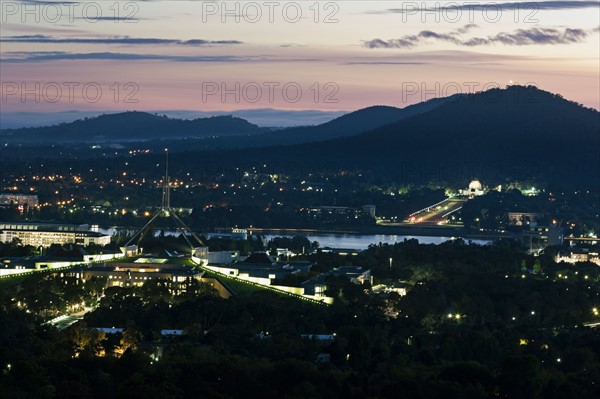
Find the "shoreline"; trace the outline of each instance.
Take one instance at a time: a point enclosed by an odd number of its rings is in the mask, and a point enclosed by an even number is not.
[[[467,229],[461,226],[428,226],[406,225],[384,226],[378,225],[376,226],[366,226],[354,229],[326,228],[321,229],[299,228],[266,228],[252,227],[246,228],[248,235],[283,235],[287,236],[300,235],[317,235],[321,234],[340,235],[351,235],[355,236],[366,235],[389,235],[412,236],[439,237],[491,240],[506,238],[514,239],[519,236],[514,232],[482,231]],[[218,233],[230,233],[232,228],[214,228],[216,229],[199,230],[194,230],[195,234]],[[135,231],[140,228],[136,228],[119,226],[110,226],[111,227],[100,229],[107,230],[115,229],[119,230]]]
[[[359,229],[352,230],[338,229],[304,229],[282,228],[248,228],[248,234],[265,235],[272,235],[281,234],[290,235],[294,234],[298,235],[323,234],[352,235],[395,235],[418,236],[441,237],[456,237],[476,239],[486,239],[517,238],[516,234],[509,232],[485,232],[470,230],[463,227],[429,226],[421,226],[417,227],[413,225],[409,226],[370,226]]]

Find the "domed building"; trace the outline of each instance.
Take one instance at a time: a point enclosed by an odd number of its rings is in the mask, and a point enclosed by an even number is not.
[[[471,181],[469,185],[469,190],[470,192],[483,191],[483,187],[479,180],[476,179],[476,180]]]
[[[473,179],[469,184],[468,188],[464,190],[460,190],[460,194],[464,196],[468,196],[469,198],[473,198],[473,197],[482,195],[486,192],[485,191],[480,181],[476,179]]]

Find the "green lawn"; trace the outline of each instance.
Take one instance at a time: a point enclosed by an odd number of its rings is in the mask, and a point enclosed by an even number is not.
[[[8,276],[0,278],[0,288],[4,289],[13,286],[18,285],[24,280],[32,275],[31,273],[26,273],[28,274],[22,275]]]
[[[234,292],[236,296],[243,296],[250,295],[256,292],[268,289],[259,285],[233,278],[221,275],[205,269],[203,269],[205,272],[205,276],[209,278],[216,278],[221,281]]]
[[[281,296],[290,297],[300,300],[305,300],[303,297],[265,286],[255,283],[249,282],[239,279],[212,272],[212,271],[202,268],[205,272],[205,276],[208,277],[217,278],[233,291],[236,296],[247,296],[257,292],[267,290]],[[312,303],[321,306],[325,304],[312,301]]]
[[[4,288],[12,286],[19,285],[23,281],[28,278],[34,275],[38,275],[44,273],[57,273],[62,271],[71,269],[78,266],[71,266],[67,267],[55,269],[51,268],[43,269],[33,269],[29,272],[24,273],[15,275],[0,277],[0,288]]]

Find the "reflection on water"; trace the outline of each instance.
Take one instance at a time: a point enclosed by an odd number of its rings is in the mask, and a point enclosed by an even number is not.
[[[318,233],[316,234],[303,234],[312,242],[316,240],[321,248],[328,247],[342,249],[353,249],[360,250],[368,248],[369,245],[382,243],[391,244],[402,242],[406,239],[416,239],[423,244],[440,244],[444,242],[458,238],[459,237],[425,236],[404,235],[362,234],[336,234]],[[138,230],[127,228],[114,227],[106,229],[99,228],[97,231],[108,235],[121,234],[133,234]],[[267,234],[261,236],[265,243],[269,240],[275,237],[292,237],[299,234],[285,234]],[[469,239],[465,239],[465,242],[483,245],[491,243],[493,240]],[[164,230],[164,235],[179,235],[180,232],[173,230]],[[154,231],[155,235],[159,235],[162,231],[158,229]]]
[[[357,234],[323,234],[309,234],[305,235],[311,242],[316,241],[319,243],[319,247],[323,248],[325,247],[349,249],[366,249],[369,245],[382,243],[387,244],[393,244],[402,242],[406,239],[416,239],[423,244],[440,244],[458,237],[417,236],[407,235],[379,235]],[[465,239],[465,242],[483,245],[491,243],[493,240],[474,240]],[[269,234],[264,236],[265,240],[269,240],[276,236],[293,237],[293,235],[278,234],[274,235]]]

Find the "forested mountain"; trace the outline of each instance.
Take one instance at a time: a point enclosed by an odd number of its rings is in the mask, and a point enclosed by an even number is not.
[[[103,115],[51,126],[0,130],[0,138],[5,142],[37,143],[50,142],[62,142],[66,143],[87,142],[101,143],[107,141],[115,142],[182,139],[205,139],[199,143],[191,143],[194,148],[207,149],[256,147],[293,144],[347,137],[371,130],[432,109],[452,98],[435,99],[403,108],[383,106],[374,106],[352,112],[325,123],[313,126],[304,126],[282,129],[262,128],[241,118],[230,116],[219,116],[189,120],[173,118],[137,111]],[[190,144],[186,142],[184,148]]]
[[[113,141],[137,141],[153,139],[172,139],[193,137],[198,138],[218,136],[258,134],[267,131],[243,119],[230,116],[220,116],[190,120],[175,119],[143,112],[125,112],[114,114],[107,114],[94,118],[87,118],[69,123],[64,123],[47,127],[12,129],[1,131],[2,141],[15,142],[90,142]]]
[[[508,177],[556,179],[580,181],[600,186],[598,166],[600,162],[600,113],[551,93],[532,87],[513,86],[506,88],[462,96],[447,102],[429,111],[358,135],[322,142],[267,149],[237,151],[233,157],[243,162],[305,163],[307,159],[314,163],[335,165],[335,168],[374,171],[385,177],[395,176],[407,180],[423,181],[434,179],[449,181],[471,174],[477,170],[497,180]],[[206,159],[218,159],[224,156],[221,152],[214,153],[206,152]]]

